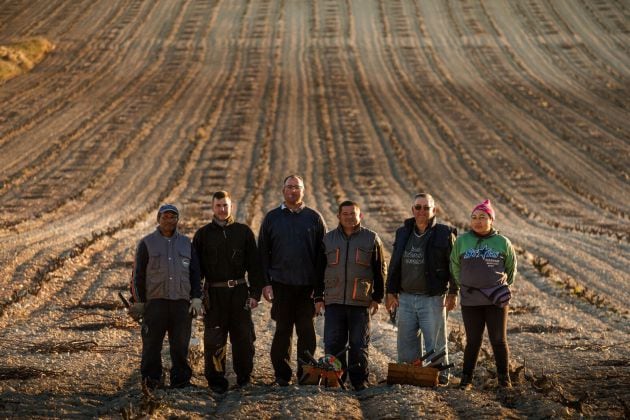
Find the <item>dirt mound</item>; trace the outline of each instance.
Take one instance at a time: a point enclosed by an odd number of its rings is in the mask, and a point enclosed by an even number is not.
[[[54,45],[49,41],[41,36],[5,45],[0,45],[0,82],[5,81],[25,72],[32,70],[34,66],[41,62],[50,51],[54,50]]]

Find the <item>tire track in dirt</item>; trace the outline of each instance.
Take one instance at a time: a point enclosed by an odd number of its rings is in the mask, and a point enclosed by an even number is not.
[[[519,19],[524,22],[523,29],[530,32],[530,36],[539,42],[539,47],[546,51],[548,57],[554,57],[553,64],[558,66],[575,80],[579,81],[580,85],[589,87],[589,91],[602,94],[601,99],[609,102],[611,95],[617,98],[615,103],[620,104],[627,102],[622,92],[614,90],[602,91],[600,86],[606,86],[610,83],[624,85],[623,68],[613,67],[612,57],[606,58],[598,57],[588,46],[594,42],[602,42],[595,39],[604,34],[609,34],[609,31],[598,31],[593,24],[597,22],[596,18],[584,23],[587,30],[569,25],[568,20],[569,16],[574,14],[578,16],[587,17],[589,6],[566,8],[559,2],[555,5],[531,0],[527,2],[510,4],[507,6],[513,8]],[[562,8],[568,12],[565,16],[556,11],[557,7]],[[614,64],[619,65],[628,57],[614,60]],[[598,48],[599,53],[605,52],[608,48]],[[576,30],[581,30],[582,34],[577,33]],[[578,6],[576,1],[572,6]]]
[[[493,79],[485,76],[485,72],[479,72],[480,76],[485,79],[494,91],[502,93],[509,103],[521,107],[528,102],[528,95],[518,95],[519,89],[515,98],[506,88],[515,80],[526,80],[512,73],[507,69],[499,55],[493,48],[481,46],[482,47],[466,47],[467,57],[471,58],[473,64],[477,69],[488,68],[493,69],[491,73],[494,78],[500,77],[505,78],[505,83],[494,83]],[[546,174],[557,180],[571,191],[575,191],[580,196],[590,197],[599,204],[602,209],[611,211],[616,215],[625,218],[623,210],[602,202],[596,197],[574,183],[568,183],[566,179],[551,170],[549,164],[542,161],[541,157],[537,157],[536,161],[542,163],[542,167],[547,169]],[[543,121],[547,130],[554,132],[553,126],[557,124],[552,117],[548,117],[551,113],[538,113],[535,106],[523,108],[524,114],[531,115],[536,115],[537,119]],[[452,12],[448,14],[453,19],[454,27],[462,37],[467,35],[464,29],[459,28],[458,22],[463,22],[474,27],[474,25],[492,28],[492,25],[482,25],[470,16],[459,19]],[[553,193],[548,193],[540,197],[553,201],[557,199]],[[580,219],[586,220],[585,226],[590,226],[589,220],[600,215],[584,216]],[[558,211],[552,208],[549,212],[555,219],[561,216]],[[553,206],[559,209],[566,209],[565,203],[557,202]],[[550,98],[538,98],[535,102],[549,103]],[[562,114],[564,107],[555,107],[554,114]],[[526,142],[518,141],[521,150],[526,149]],[[603,230],[614,236],[615,232],[611,228]],[[566,151],[574,147],[574,142],[569,142]],[[521,89],[531,92],[532,86]],[[535,190],[540,192],[541,186],[536,185]],[[468,9],[465,7],[461,9],[465,14]],[[512,145],[520,137],[514,137]],[[531,146],[528,155],[532,154]],[[510,172],[518,172],[516,169]],[[563,226],[567,229],[571,226]],[[546,189],[551,188],[547,185]],[[509,77],[503,75],[511,75]]]
[[[536,28],[541,25],[546,29],[542,31],[537,30],[535,36],[541,40],[540,45],[546,51],[546,55],[555,57],[552,63],[565,75],[571,75],[570,79],[578,81],[581,88],[600,96],[600,100],[621,105],[618,109],[607,107],[605,112],[591,105],[593,100],[589,101],[581,99],[567,90],[560,92],[546,85],[544,81],[534,76],[534,69],[528,69],[506,42],[497,42],[512,60],[514,66],[530,79],[534,79],[530,87],[518,86],[518,90],[523,98],[530,99],[533,105],[526,110],[541,120],[552,120],[544,125],[556,134],[557,138],[599,159],[594,162],[602,161],[606,166],[614,168],[620,180],[627,180],[630,176],[620,158],[620,154],[628,144],[626,140],[630,135],[624,128],[625,117],[623,109],[627,104],[626,82],[611,81],[603,77],[601,69],[612,67],[608,64],[601,63],[587,51],[583,44],[589,39],[578,42],[571,41],[577,37],[554,10],[543,9],[543,5],[532,4],[526,8],[522,5],[516,6],[526,22],[526,28]],[[483,11],[489,21],[488,28],[492,28],[495,32],[494,36],[499,40],[506,39],[484,7]],[[606,147],[591,147],[594,139],[606,145]],[[607,89],[603,92],[602,87],[621,84],[620,89]],[[586,50],[586,57],[581,57],[580,50]],[[562,124],[553,124],[553,119],[561,120]],[[533,89],[541,91],[543,95],[537,95]],[[557,21],[562,28],[556,28]],[[555,40],[559,37],[567,40]],[[554,16],[553,21],[547,16]],[[508,73],[506,79],[510,81]]]
[[[9,2],[4,2],[0,11],[0,29],[0,33],[7,37],[18,35],[18,36],[26,33],[31,34],[38,28],[39,28],[46,19],[57,15],[60,11],[60,5],[54,1],[49,1],[42,4],[35,8],[28,8],[29,1],[11,1]],[[6,34],[4,29],[10,22],[12,25],[12,32]],[[15,26],[17,22],[21,22],[21,26]]]
[[[278,77],[273,70],[276,55],[273,38],[275,37],[270,15],[280,19],[281,26],[281,15],[270,11],[275,5],[267,2],[253,9],[247,2],[241,14],[241,20],[233,27],[240,32],[235,39],[234,60],[223,89],[211,103],[216,103],[207,116],[204,123],[197,130],[198,144],[196,148],[194,161],[187,170],[189,180],[185,182],[184,202],[188,212],[201,223],[211,207],[211,194],[218,189],[228,189],[235,200],[244,195],[242,214],[249,223],[252,215],[259,212],[260,183],[265,182],[268,163],[268,150],[273,124],[267,121],[275,119]],[[232,49],[232,41],[222,48]],[[252,19],[252,26],[248,25],[248,19]],[[246,185],[241,182],[248,178]],[[179,195],[176,190],[172,196]],[[269,75],[267,67],[272,71]],[[249,161],[248,167],[243,166]]]
[[[10,184],[11,188],[3,197],[8,207],[16,211],[2,221],[3,228],[10,227],[27,220],[32,221],[70,201],[80,200],[86,189],[95,184],[106,170],[111,161],[116,161],[118,155],[123,157],[128,146],[137,147],[138,142],[133,140],[150,129],[150,122],[145,115],[150,115],[163,102],[168,103],[175,91],[160,91],[159,85],[166,85],[166,80],[160,73],[177,64],[176,59],[170,63],[163,56],[149,64],[138,75],[106,101],[102,108],[92,113],[89,119],[82,121],[78,128],[62,136],[59,142],[65,145],[57,149],[57,153],[47,153],[41,161],[30,167]],[[67,180],[74,180],[77,189],[66,190],[66,195],[58,193],[63,190],[59,185],[67,185]],[[77,185],[76,180],[83,180],[83,185]],[[141,98],[130,102],[129,98]],[[147,83],[153,80],[153,87]]]
[[[84,208],[91,219],[100,218],[100,212],[89,213],[90,206],[102,204],[102,191],[106,191],[117,178],[113,175],[118,173],[133,155],[146,146],[140,139],[149,136],[159,126],[160,122],[176,102],[185,92],[194,78],[194,74],[199,71],[199,66],[181,66],[182,58],[178,53],[172,53],[163,66],[171,73],[166,72],[150,81],[156,86],[168,86],[167,81],[174,76],[177,81],[178,76],[185,82],[171,84],[170,89],[166,91],[158,110],[146,119],[140,130],[131,132],[129,146],[116,156],[110,159],[104,173],[81,192],[82,203],[69,203],[46,216],[51,220],[38,220],[32,223],[44,223],[59,219],[59,215],[67,214],[66,206],[76,211],[76,204]],[[48,229],[33,235],[23,236],[23,243],[15,250],[16,258],[9,267],[4,268],[14,272],[13,277],[16,287],[11,293],[8,289],[4,295],[5,305],[13,304],[27,293],[36,293],[47,272],[59,267],[67,258],[78,255],[86,248],[102,237],[110,235],[119,230],[134,224],[134,216],[107,228],[103,228],[95,231],[91,226],[92,222],[76,220],[83,224],[81,229],[91,233],[86,239],[70,238],[67,245],[55,244],[55,248],[70,246],[64,251],[55,251],[47,246],[45,238],[50,236]],[[136,195],[137,184],[128,184],[122,188],[114,191],[113,201],[101,207],[103,210]],[[159,160],[154,164],[155,176],[167,170],[172,174],[170,183],[174,182],[178,171]],[[167,144],[161,146],[166,155],[179,148],[177,143]],[[37,266],[41,267],[35,272],[29,285],[23,286],[23,280],[32,278],[27,274],[33,271]],[[162,188],[162,186],[154,183],[145,185],[150,192],[152,188]],[[190,22],[180,22],[182,27],[192,27]],[[35,248],[45,247],[36,253]],[[52,251],[53,255],[45,255]],[[203,23],[198,20],[198,26]],[[156,154],[160,155],[159,148]]]
[[[318,89],[317,102],[319,134],[325,145],[324,161],[329,173],[328,180],[328,190],[334,198],[333,207],[341,200],[350,197],[362,204],[362,211],[370,217],[370,227],[379,232],[393,232],[403,218],[399,204],[389,192],[390,185],[383,167],[383,157],[389,153],[378,141],[372,140],[380,134],[371,127],[363,125],[364,119],[370,120],[370,108],[363,103],[359,71],[355,69],[356,61],[351,48],[347,59],[344,52],[351,41],[331,43],[328,39],[339,39],[344,40],[351,29],[349,4],[340,4],[328,2],[314,12],[316,16],[322,12],[321,27],[314,26],[322,32],[312,36],[320,35],[323,46],[313,52],[313,84]]]
[[[545,74],[537,75],[539,62],[530,62],[529,67],[522,58],[526,54],[516,52],[516,48],[506,41],[507,37],[505,31],[499,28],[499,19],[492,16],[485,4],[479,4],[487,20],[486,24],[492,31],[497,43],[510,59],[513,67],[528,80],[532,80],[532,85],[546,96],[556,98],[563,106],[560,111],[565,114],[574,110],[573,114],[590,123],[589,133],[600,131],[606,133],[616,141],[622,141],[630,135],[624,127],[625,118],[624,109],[627,105],[627,96],[621,89],[609,89],[602,91],[602,87],[609,87],[618,83],[625,84],[621,75],[622,82],[615,81],[603,74],[603,68],[618,71],[610,64],[600,63],[588,50],[585,45],[592,37],[583,39],[563,20],[563,16],[557,13],[551,4],[544,3],[539,7],[550,7],[543,11],[536,5],[532,5],[527,9],[520,8],[524,22],[523,28],[530,31],[543,23],[548,30],[535,32],[528,37],[538,39],[541,50],[547,52],[541,57],[554,57],[550,64],[559,69],[562,75],[570,75],[569,79],[578,81],[579,89],[558,92],[545,80]],[[591,105],[598,100],[602,100],[614,106],[607,106],[605,112]],[[584,86],[588,92],[599,96],[582,98]],[[579,53],[583,48],[585,57],[581,57]],[[612,64],[619,66],[620,61]],[[555,118],[555,112],[550,114]],[[531,19],[528,14],[534,15]],[[608,155],[614,156],[615,152]],[[541,99],[538,103],[543,104]],[[553,19],[547,17],[552,15]]]
[[[484,180],[484,184],[492,187],[492,182],[471,156],[478,153],[479,142],[483,145],[480,151],[486,151],[491,162],[501,159],[497,170],[501,173],[507,172],[507,178],[516,183],[536,183],[537,190],[551,188],[543,183],[535,173],[528,174],[531,170],[524,171],[522,167],[516,170],[505,169],[505,165],[510,165],[503,154],[497,149],[497,141],[505,137],[513,143],[517,138],[515,134],[510,133],[503,125],[485,111],[464,92],[451,85],[447,76],[442,75],[444,86],[449,88],[450,94],[438,93],[438,98],[432,98],[431,107],[424,110],[421,114],[428,115],[440,129],[442,137],[448,140],[460,153],[470,169],[474,169],[474,176]],[[513,195],[503,191],[493,192],[500,196],[526,217],[532,217],[554,227],[558,227],[559,223],[554,220],[547,219],[538,213],[534,213],[523,203],[518,202]],[[398,66],[397,76],[402,77],[406,74],[412,75],[415,84],[417,79],[422,86],[423,76],[417,69],[422,68],[422,64],[411,54],[406,54],[400,58],[408,63],[403,71],[402,64]],[[577,226],[565,223],[561,227],[568,230],[579,230],[598,234],[603,233],[614,237],[619,233],[605,227],[592,228],[587,225]],[[454,95],[470,109],[475,111],[475,119],[470,116],[448,97]],[[467,145],[456,140],[456,137],[475,139],[475,153],[469,152]],[[479,118],[486,126],[490,127],[501,136],[488,136],[478,122]],[[442,115],[449,116],[457,122],[456,126],[448,127],[449,123]],[[438,104],[446,107],[443,112],[437,113],[431,109]],[[624,216],[622,211],[601,203],[603,207]],[[542,163],[539,157],[533,156],[533,168]],[[559,206],[557,199],[554,195],[548,195],[550,204],[554,203]],[[408,85],[407,92],[417,92],[413,85]],[[524,142],[518,142],[517,146],[522,147],[524,151],[528,151]],[[416,95],[415,102],[421,104],[423,98]],[[589,193],[587,197],[600,201]],[[463,131],[459,136],[455,134],[459,129]],[[554,174],[553,170],[549,169],[548,173]],[[523,162],[516,162],[521,167]],[[428,85],[426,89],[434,90]],[[580,195],[585,195],[582,190]],[[431,91],[430,95],[436,94]],[[556,175],[556,179],[561,178]]]
[[[628,5],[618,1],[604,1],[600,0],[588,1],[581,0],[582,7],[577,8],[567,7],[572,5],[571,3],[561,4],[545,4],[541,6],[549,8],[554,15],[563,20],[564,24],[574,30],[579,30],[588,35],[586,40],[590,43],[590,47],[586,45],[582,48],[587,60],[594,60],[604,67],[605,71],[616,78],[619,83],[627,83],[627,74],[630,67],[628,60],[629,56],[628,39],[630,32],[628,25]],[[589,25],[584,25],[590,29],[586,31],[579,25],[568,25],[569,16],[578,16],[582,19],[588,19]],[[619,95],[627,109],[627,96]],[[611,62],[615,62],[622,67],[617,68],[607,65]],[[594,22],[600,29],[594,28],[590,22]],[[558,9],[562,10],[561,14]]]
[[[74,99],[79,98],[91,87],[99,86],[100,82],[109,78],[120,57],[124,57],[132,44],[124,39],[133,38],[144,26],[140,24],[133,26],[130,31],[122,31],[127,27],[119,22],[137,20],[140,15],[140,6],[136,3],[127,8],[109,8],[106,13],[96,14],[99,18],[93,22],[92,31],[96,28],[109,28],[103,33],[84,36],[78,41],[70,32],[73,26],[66,26],[63,15],[56,20],[46,19],[47,30],[52,31],[53,42],[57,42],[57,51],[42,64],[43,69],[30,74],[28,80],[21,78],[11,81],[17,85],[15,89],[26,94],[4,95],[9,112],[0,117],[0,120],[14,120],[21,115],[26,116],[20,121],[14,121],[6,127],[7,131],[0,131],[0,145],[5,146],[11,139],[15,145],[19,146],[14,137],[31,129],[37,124],[56,115],[62,110],[69,112],[66,108]],[[108,54],[117,54],[118,59],[102,60],[104,52]],[[87,78],[82,76],[90,70],[94,77]],[[152,12],[152,8],[145,6],[145,15]],[[42,96],[39,87],[46,89],[47,93]],[[110,45],[124,46],[115,51]],[[48,147],[45,142],[41,142],[44,150]],[[73,60],[67,60],[68,54],[72,54]],[[54,73],[54,78],[48,77],[48,72]]]

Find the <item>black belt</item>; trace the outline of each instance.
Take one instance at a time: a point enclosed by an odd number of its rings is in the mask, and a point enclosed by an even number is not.
[[[238,285],[247,283],[247,280],[244,278],[240,278],[242,279],[238,279],[232,280],[232,279],[222,282],[214,282],[209,284],[209,287],[223,287],[232,288],[237,286]]]

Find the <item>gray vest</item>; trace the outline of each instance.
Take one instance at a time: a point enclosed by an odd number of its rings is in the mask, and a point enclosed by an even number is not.
[[[341,304],[357,306],[369,306],[372,300],[373,284],[373,268],[371,264],[376,241],[376,233],[366,228],[362,227],[348,238],[344,234],[341,228],[328,232],[323,239],[327,261],[325,273],[325,280],[324,301],[326,305],[333,304]]]
[[[191,296],[190,267],[192,254],[191,243],[189,238],[176,232],[171,238],[164,237],[157,230],[143,239],[148,251],[149,258],[146,273],[146,299],[162,299],[177,300],[182,299],[189,300]]]

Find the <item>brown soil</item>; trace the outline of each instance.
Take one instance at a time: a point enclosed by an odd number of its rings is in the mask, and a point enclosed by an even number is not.
[[[157,417],[343,417],[354,418],[561,417],[630,417],[630,298],[629,123],[630,73],[628,3],[619,0],[503,1],[324,0],[315,2],[258,0],[108,1],[14,0],[0,5],[0,45],[12,39],[42,36],[53,41],[57,49],[31,72],[2,84],[0,95],[0,417],[134,417],[150,413]],[[168,200],[183,209],[181,229],[189,235],[209,219],[211,191],[227,189],[235,196],[237,217],[257,230],[265,211],[280,203],[282,178],[293,171],[305,175],[307,204],[321,211],[330,226],[334,226],[337,201],[350,197],[362,204],[365,224],[378,231],[390,250],[395,229],[409,213],[410,196],[419,191],[432,191],[440,206],[440,217],[463,231],[473,204],[490,197],[498,210],[497,226],[518,247],[519,269],[509,326],[514,390],[496,390],[490,346],[485,342],[473,392],[463,393],[455,385],[434,389],[378,384],[395,355],[395,332],[383,310],[374,318],[370,357],[374,386],[360,393],[304,387],[275,388],[268,353],[274,326],[266,303],[255,311],[257,354],[253,387],[216,397],[205,388],[200,353],[201,322],[196,320],[192,355],[197,388],[143,395],[139,385],[139,329],[126,315],[116,293],[126,290],[137,240],[153,229],[157,205]],[[461,372],[463,335],[460,310],[450,316],[450,347],[457,377]],[[321,344],[322,319],[316,320]]]

